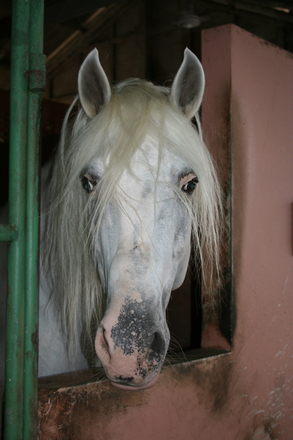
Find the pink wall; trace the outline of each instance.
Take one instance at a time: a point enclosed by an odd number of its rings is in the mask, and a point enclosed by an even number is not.
[[[234,26],[228,25],[203,32],[203,62],[207,77],[207,83],[203,113],[205,136],[222,169],[221,180],[227,183],[227,169],[229,165],[231,145],[232,174],[233,278],[237,318],[232,350],[229,354],[179,365],[164,370],[157,385],[149,390],[129,392],[116,389],[107,382],[59,389],[53,386],[39,390],[40,429],[39,439],[159,440],[266,440],[270,439],[293,440],[293,418],[292,301],[293,295],[292,257],[293,145],[293,60],[291,55]]]
[[[230,100],[230,135],[232,162],[232,202],[233,274],[237,319],[231,360],[235,363],[233,367],[231,396],[233,404],[229,406],[235,418],[239,417],[239,438],[246,438],[243,432],[248,431],[248,438],[268,438],[293,439],[293,410],[292,313],[293,309],[292,244],[293,158],[293,59],[292,55],[234,26],[224,26],[203,32],[203,62],[207,75],[206,101],[203,111],[207,138],[214,149],[225,146],[227,139],[224,128],[227,123],[227,101]],[[253,436],[253,428],[268,430],[267,436]]]

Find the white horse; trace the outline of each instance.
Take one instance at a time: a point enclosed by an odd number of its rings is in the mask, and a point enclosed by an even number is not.
[[[111,384],[124,389],[142,389],[150,387],[156,382],[168,348],[170,338],[165,313],[171,292],[182,284],[188,267],[192,242],[202,262],[204,281],[208,286],[219,266],[219,245],[222,210],[220,189],[210,155],[203,141],[198,113],[204,90],[204,74],[200,61],[186,48],[183,62],[170,89],[156,86],[146,81],[131,79],[121,83],[111,89],[95,48],[86,58],[80,69],[78,79],[78,96],[69,109],[64,121],[59,149],[52,167],[45,170],[42,187],[40,305],[39,334],[39,376],[84,368],[100,359]],[[79,108],[75,117],[71,116],[78,101]],[[196,128],[189,121],[196,117]]]

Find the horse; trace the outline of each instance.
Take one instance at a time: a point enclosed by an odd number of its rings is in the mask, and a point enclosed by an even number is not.
[[[64,120],[58,149],[53,162],[45,167],[42,177],[40,256],[39,333],[39,377],[82,369],[101,364],[112,385],[125,390],[140,390],[152,387],[157,381],[168,350],[170,335],[166,321],[166,308],[172,291],[183,283],[187,271],[192,247],[202,269],[202,277],[206,287],[211,290],[215,276],[219,276],[222,212],[221,191],[213,161],[203,140],[199,114],[205,86],[204,72],[199,60],[189,49],[185,49],[184,58],[170,88],[156,85],[148,81],[133,79],[122,81],[111,88],[100,62],[98,52],[95,48],[86,58],[80,68],[78,76],[78,95],[69,108]]]

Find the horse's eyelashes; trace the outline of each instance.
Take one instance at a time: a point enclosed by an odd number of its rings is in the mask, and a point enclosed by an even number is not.
[[[192,194],[195,189],[198,182],[198,179],[196,178],[194,178],[188,182],[182,187],[182,191],[183,191],[188,194]]]
[[[88,175],[84,175],[81,179],[82,185],[85,190],[89,193],[93,191],[93,190],[96,185],[97,181],[93,178],[89,177]]]
[[[195,189],[197,184],[198,184],[198,178],[194,172],[189,172],[187,173],[181,177],[180,182],[180,189],[184,192],[189,195],[191,195]]]

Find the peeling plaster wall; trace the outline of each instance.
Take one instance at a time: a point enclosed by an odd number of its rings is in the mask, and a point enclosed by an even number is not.
[[[130,392],[116,389],[107,382],[64,388],[52,387],[39,389],[39,439],[136,440],[270,440],[293,440],[293,363],[292,301],[293,296],[292,251],[293,155],[293,60],[291,55],[232,25],[204,31],[202,44],[203,62],[207,77],[207,83],[203,113],[205,137],[219,165],[227,166],[231,156],[233,286],[236,314],[236,326],[231,353],[175,366],[164,370],[157,385],[149,390]]]

